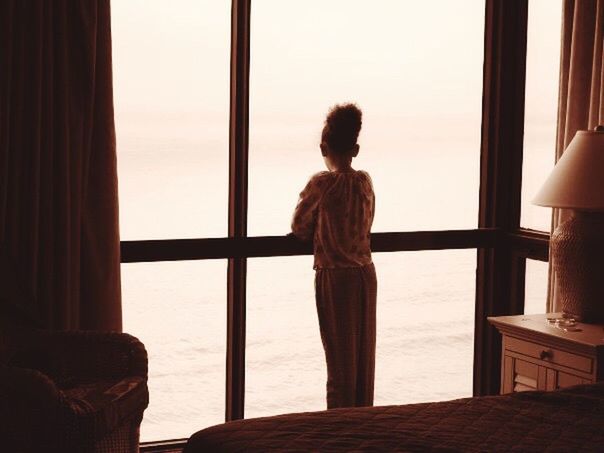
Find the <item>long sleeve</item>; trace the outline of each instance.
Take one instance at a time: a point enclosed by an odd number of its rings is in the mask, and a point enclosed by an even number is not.
[[[375,199],[370,177],[366,172],[360,171],[337,172],[320,172],[312,177],[300,195],[293,217],[291,226],[293,234],[300,239],[313,242],[314,268],[336,268],[359,267],[371,263],[370,234],[375,206]]]
[[[371,229],[375,215],[375,210],[376,202],[375,197],[372,180],[368,173],[364,172],[363,172],[366,176],[368,181],[371,195],[371,216],[369,222],[369,229]]]
[[[321,199],[322,193],[319,181],[321,172],[311,178],[301,193],[296,207],[294,213],[291,226],[292,231],[295,236],[303,240],[312,240],[314,232],[318,206]]]

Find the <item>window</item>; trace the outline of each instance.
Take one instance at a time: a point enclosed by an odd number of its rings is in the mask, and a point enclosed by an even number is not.
[[[314,299],[314,272],[312,268],[312,256],[256,258],[248,260],[247,330],[246,341],[246,400],[245,411],[246,417],[264,416],[290,412],[308,411],[324,409],[326,369]]]
[[[337,103],[354,101],[364,110],[363,127],[360,136],[361,151],[353,166],[367,170],[372,176],[376,194],[376,214],[373,231],[402,231],[475,228],[477,223],[484,22],[484,1],[443,1],[407,3],[396,0],[383,0],[379,2],[351,2],[347,0],[309,0],[292,15],[292,4],[278,0],[265,0],[252,3],[250,86],[250,176],[249,235],[270,235],[288,233],[292,210],[298,195],[312,174],[325,169],[319,150],[320,135],[327,109]],[[451,17],[463,18],[463,26],[451,21]]]
[[[224,307],[226,264],[224,260],[206,260],[202,261],[186,261],[122,264],[123,325],[125,331],[139,338],[147,349],[149,360],[148,384],[151,396],[141,427],[141,441],[151,441],[187,437],[199,427],[219,423],[224,420],[225,380],[224,362],[226,346],[226,316]]]
[[[460,398],[472,395],[473,344],[476,254],[474,250],[447,250],[374,254],[374,260],[378,274],[377,340],[376,363],[375,405],[399,404]]]
[[[120,210],[121,240],[211,237],[226,236],[226,225],[228,178],[228,157],[230,13],[228,2],[188,0],[180,2],[178,8],[162,0],[129,0],[112,3],[113,58]]]
[[[415,4],[411,15],[405,2],[385,1],[378,4],[342,1],[309,1],[292,16],[289,3],[271,0],[252,3],[250,50],[250,134],[249,235],[286,234],[297,197],[311,174],[325,169],[318,147],[326,109],[337,102],[356,101],[364,111],[361,151],[353,166],[369,170],[375,187],[377,206],[373,231],[398,231],[424,229],[475,228],[477,223],[484,18],[481,2],[437,2],[438,6]],[[376,397],[381,403],[471,394],[475,253],[432,253],[375,255],[380,292],[378,313],[388,313],[378,328],[378,353]],[[256,416],[324,408],[325,365],[314,305],[312,259],[249,259],[248,268],[246,416]],[[463,289],[464,321],[465,334],[458,350],[460,356],[449,388],[427,378],[420,381],[421,392],[400,384],[414,371],[390,368],[386,356],[396,354],[403,362],[427,352],[419,339],[430,320],[424,318],[417,330],[408,324],[423,294],[444,318],[457,316],[444,290],[425,293],[430,275],[444,282],[456,280]],[[439,351],[438,332],[431,332],[429,352]],[[425,371],[443,364],[439,358],[421,361]],[[464,15],[464,28],[448,20],[453,13]],[[267,337],[273,346],[273,356],[268,351]]]
[[[560,40],[562,0],[530,0],[529,5],[527,48],[527,61],[525,119],[521,224],[528,228],[545,231],[549,231],[551,222],[551,209],[534,205],[530,202],[553,169],[555,158],[557,113],[560,55]]]
[[[113,3],[113,34],[122,238],[124,329],[141,338],[149,350],[152,400],[142,428],[142,441],[186,437],[195,430],[224,420],[225,406],[228,419],[241,416],[244,397],[235,389],[245,381],[245,416],[269,415],[285,411],[312,410],[324,407],[325,364],[314,306],[311,257],[309,248],[278,236],[286,232],[297,196],[310,174],[321,169],[317,147],[323,116],[334,102],[356,100],[365,111],[359,165],[373,174],[378,203],[372,239],[379,282],[376,405],[467,396],[471,393],[473,365],[475,394],[497,391],[499,365],[487,362],[498,344],[482,326],[489,309],[505,310],[518,306],[492,288],[512,288],[504,270],[525,268],[509,261],[484,259],[502,249],[543,261],[547,256],[547,234],[510,228],[498,218],[486,228],[477,229],[478,205],[493,188],[481,182],[510,180],[508,165],[483,165],[479,190],[478,166],[496,156],[489,143],[519,133],[505,113],[525,101],[507,87],[499,99],[490,86],[482,98],[483,49],[501,29],[505,52],[497,53],[487,47],[484,71],[490,76],[502,67],[503,87],[515,86],[521,75],[507,67],[522,63],[524,2],[485,2],[477,0],[423,4],[384,0],[377,5],[360,2],[306,2],[291,15],[291,5],[276,1],[188,2],[176,11],[159,0]],[[248,133],[246,103],[249,95],[249,237],[225,238],[228,210],[246,220],[246,202],[237,204],[227,191],[237,188],[244,201],[248,196],[245,175],[229,181],[227,164],[246,169],[246,140],[228,144],[229,136],[239,139]],[[530,311],[543,292],[545,263],[527,260],[525,310]],[[533,126],[530,100],[528,96],[524,172],[530,172]],[[480,117],[495,112],[497,137],[480,128]],[[507,149],[505,159],[518,157],[523,147]],[[237,65],[228,73],[232,40]],[[494,196],[495,211],[507,203]],[[245,312],[241,322],[226,313]],[[241,280],[231,271],[237,265],[243,271]],[[462,28],[449,17],[467,19]],[[227,289],[238,292],[242,297],[227,297]],[[558,26],[547,19],[539,27]],[[250,45],[250,67],[244,55]],[[446,41],[433,32],[447,33]]]
[[[525,300],[524,314],[530,314],[543,313],[546,309],[547,302],[548,268],[548,263],[529,259],[526,263]]]
[[[399,253],[375,253],[374,259],[378,276],[377,336],[375,404],[397,404],[471,396],[471,388],[476,257],[473,250]],[[314,300],[312,257],[250,258],[248,265],[248,287],[246,363],[246,417],[253,417],[324,409],[326,370]]]
[[[228,2],[185,0],[178,7],[161,0],[129,0],[112,3],[113,56],[121,234],[122,240],[164,239],[225,236],[227,228],[230,14]],[[141,427],[141,441],[187,437],[198,427],[224,421],[226,328],[225,297],[226,262],[222,260],[122,264],[123,330],[140,338],[149,353],[149,384],[151,399]]]

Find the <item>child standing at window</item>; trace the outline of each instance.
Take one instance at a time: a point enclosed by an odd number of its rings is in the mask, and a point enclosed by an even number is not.
[[[292,233],[300,239],[313,241],[315,278],[315,293],[321,336],[327,361],[327,408],[361,406],[373,405],[375,357],[377,281],[370,248],[370,230],[374,215],[375,200],[371,180],[368,173],[351,168],[352,159],[360,152],[357,142],[362,122],[362,113],[354,103],[334,106],[328,113],[322,133],[320,148],[328,171],[318,173],[313,176],[301,193],[292,221]]]

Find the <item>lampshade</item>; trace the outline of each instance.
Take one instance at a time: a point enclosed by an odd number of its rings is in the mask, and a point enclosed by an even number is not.
[[[557,163],[552,172],[533,200],[534,204],[547,207],[566,208],[588,211],[604,211],[604,131],[578,131]]]

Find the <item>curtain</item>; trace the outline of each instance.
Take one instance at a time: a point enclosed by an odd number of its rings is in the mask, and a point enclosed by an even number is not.
[[[558,121],[556,156],[558,160],[578,130],[587,130],[604,123],[604,65],[603,50],[604,28],[604,0],[564,0],[563,12]],[[555,276],[551,267],[550,259],[549,311],[559,311],[558,297],[556,293]],[[553,209],[552,231],[570,215],[567,210]]]
[[[84,329],[121,330],[121,308],[116,160],[112,86],[110,11],[109,0],[1,0],[0,5],[0,233],[1,271],[9,272],[13,290],[2,298],[2,303],[14,303],[49,329]],[[16,301],[14,288],[19,288],[20,296]]]

